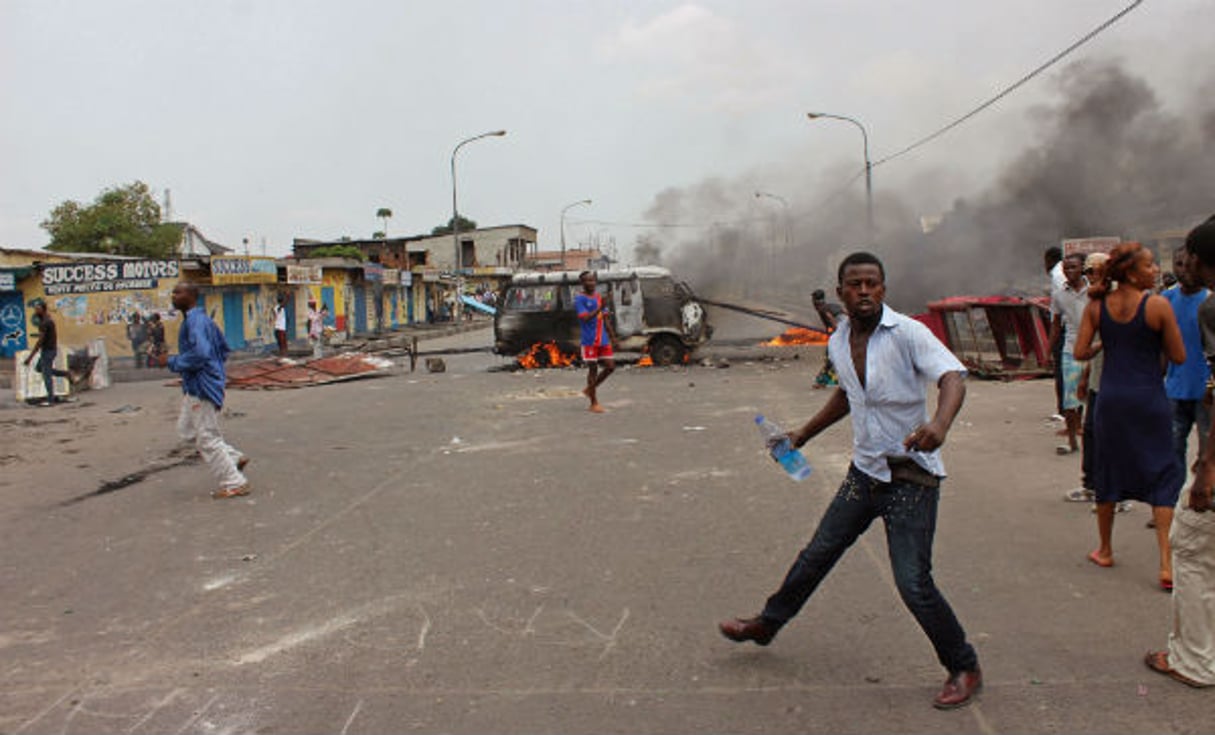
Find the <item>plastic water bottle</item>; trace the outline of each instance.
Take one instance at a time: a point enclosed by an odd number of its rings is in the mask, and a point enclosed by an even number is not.
[[[756,416],[755,423],[773,459],[778,462],[791,478],[796,481],[803,481],[811,475],[813,470],[801,452],[792,446],[784,430],[778,425],[767,419],[761,414]]]

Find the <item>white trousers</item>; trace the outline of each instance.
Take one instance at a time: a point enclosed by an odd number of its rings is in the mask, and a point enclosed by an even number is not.
[[[225,442],[219,428],[217,408],[211,402],[193,396],[183,395],[177,427],[179,435],[183,440],[194,442],[201,456],[211,472],[218,479],[220,490],[229,490],[247,485],[246,477],[237,469],[236,464],[243,454]]]
[[[1170,667],[1187,677],[1201,683],[1215,685],[1215,512],[1197,513],[1188,509],[1188,492],[1182,492],[1169,533],[1173,558],[1172,630],[1169,635],[1168,661]]]

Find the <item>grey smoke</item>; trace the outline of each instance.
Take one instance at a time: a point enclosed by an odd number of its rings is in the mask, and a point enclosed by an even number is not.
[[[1164,111],[1152,86],[1114,60],[1082,60],[1067,66],[1052,79],[1056,101],[1029,111],[1035,135],[985,190],[970,196],[941,192],[943,201],[953,201],[937,229],[925,235],[919,216],[900,192],[882,188],[875,192],[878,230],[876,252],[886,263],[891,282],[890,303],[902,311],[919,312],[929,300],[956,294],[1041,292],[1041,251],[1065,238],[1108,235],[1143,241],[1164,230],[1189,228],[1215,212],[1215,98],[1211,81],[1195,88],[1192,100],[1181,113]],[[644,216],[654,222],[723,222],[708,229],[660,229],[648,235],[644,245],[650,255],[656,247],[667,265],[705,294],[779,304],[807,301],[810,289],[834,286],[834,267],[845,252],[860,249],[866,238],[863,192],[856,184],[811,213],[792,208],[790,247],[770,229],[782,213],[757,218],[747,204],[753,193],[742,181],[710,179],[689,187],[667,189],[658,194]],[[805,183],[805,201],[820,201],[855,173],[855,164],[842,164]],[[937,170],[914,177],[919,188],[952,180]],[[893,160],[888,166],[916,165]],[[819,282],[807,282],[807,274],[814,274]]]

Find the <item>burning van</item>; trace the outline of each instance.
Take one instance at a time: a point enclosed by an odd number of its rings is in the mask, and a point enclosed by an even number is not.
[[[655,364],[663,365],[683,362],[689,354],[711,337],[712,331],[703,308],[687,284],[675,281],[667,269],[653,266],[614,271],[596,271],[599,292],[610,307],[618,349],[624,351],[647,351]],[[504,355],[516,355],[526,352],[535,344],[553,342],[563,352],[577,354],[580,330],[572,299],[582,288],[576,271],[524,273],[514,275],[503,293],[494,321],[495,333],[494,352]]]

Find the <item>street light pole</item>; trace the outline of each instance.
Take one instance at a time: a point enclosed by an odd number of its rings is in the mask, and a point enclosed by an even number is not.
[[[457,197],[456,156],[461,147],[474,141],[489,137],[498,137],[506,135],[506,130],[498,130],[485,133],[465,139],[456,145],[452,152],[451,159],[452,194],[452,205],[453,209],[452,228],[454,251],[454,260],[456,272],[455,316],[457,320],[462,313],[462,251],[459,240],[459,219]]]
[[[867,130],[862,123],[851,117],[829,113],[811,112],[806,115],[811,120],[823,118],[845,121],[853,124],[860,130],[863,140],[867,205],[868,238],[871,245],[874,241],[874,225],[872,191],[872,180],[871,176],[872,164],[870,159]]]
[[[772,193],[760,191],[755,191],[755,198],[770,198],[778,201],[783,205],[785,224],[785,242],[787,249],[791,244],[791,236],[789,210],[789,205],[786,199],[778,195]]]
[[[567,205],[561,210],[560,225],[561,257],[561,269],[563,272],[566,268],[566,245],[564,224],[566,211],[573,207],[581,205],[591,205],[592,199],[585,199]]]

